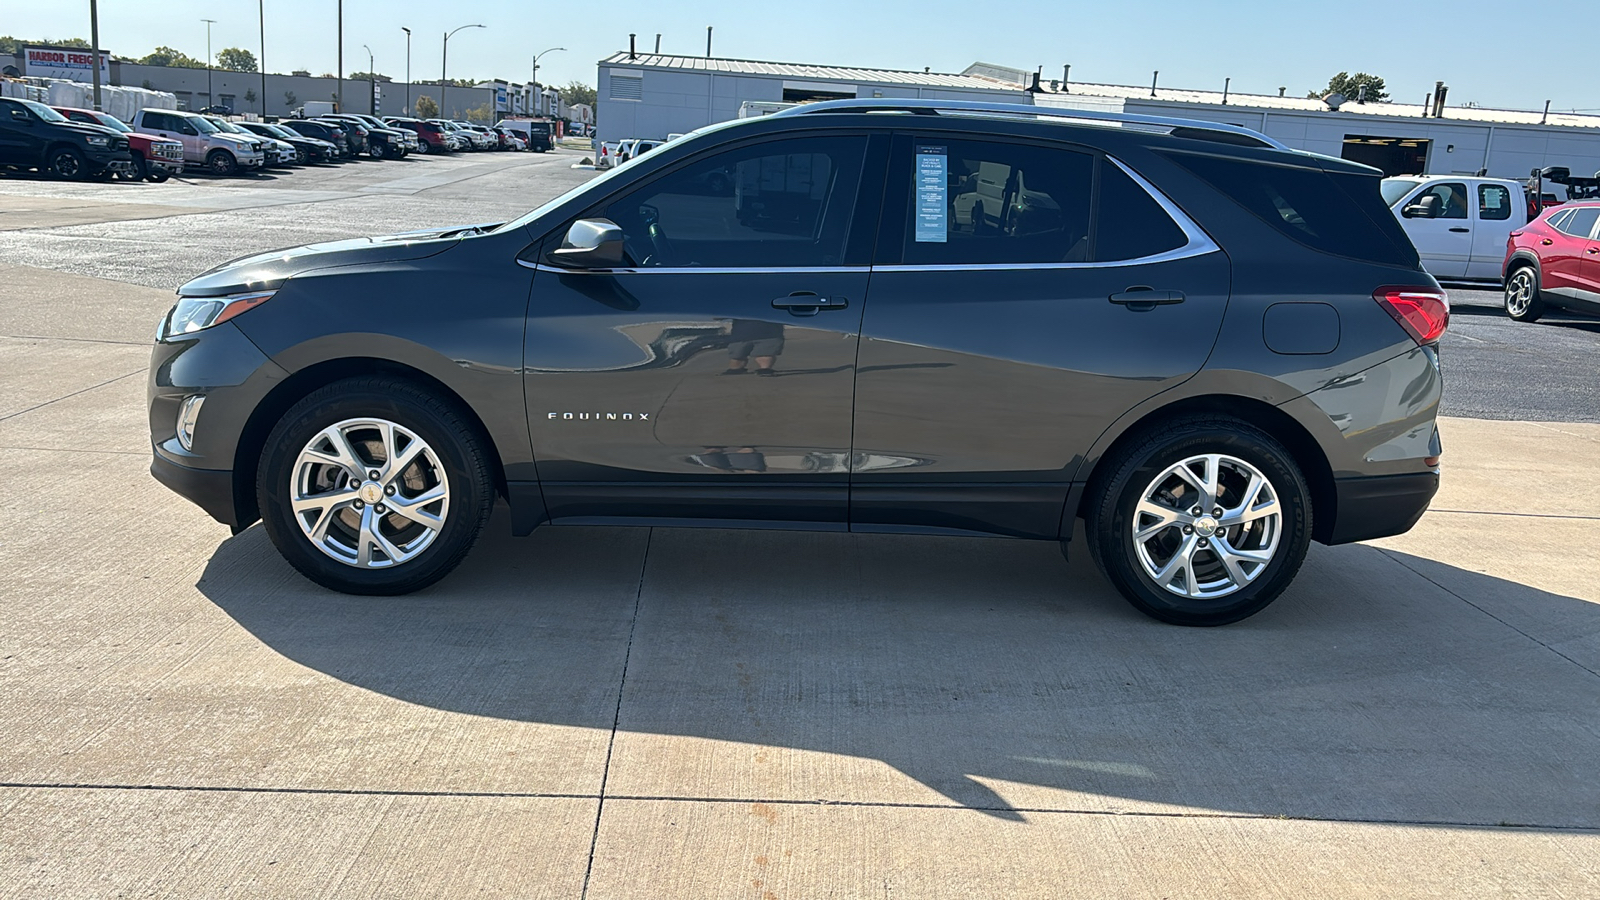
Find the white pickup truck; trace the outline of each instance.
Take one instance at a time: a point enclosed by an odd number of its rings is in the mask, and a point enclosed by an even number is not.
[[[1500,282],[1510,233],[1528,223],[1528,204],[1523,186],[1515,180],[1451,175],[1395,176],[1382,180],[1381,193],[1418,251],[1425,269],[1438,280]]]

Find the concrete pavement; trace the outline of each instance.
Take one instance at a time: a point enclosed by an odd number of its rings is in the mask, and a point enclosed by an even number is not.
[[[1600,885],[1600,591],[1591,574],[1600,534],[1600,426],[1445,419],[1446,487],[1411,534],[1366,545],[1313,548],[1296,586],[1265,613],[1227,629],[1183,630],[1143,619],[1111,591],[1077,544],[1070,564],[1050,545],[987,539],[556,527],[513,540],[499,515],[470,559],[445,582],[409,598],[355,598],[323,592],[290,570],[256,526],[235,537],[149,478],[142,382],[147,339],[170,291],[11,265],[0,268],[0,513],[0,897],[869,897],[1594,897]]]

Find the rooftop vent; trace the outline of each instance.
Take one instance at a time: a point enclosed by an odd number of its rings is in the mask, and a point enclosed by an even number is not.
[[[1331,111],[1338,111],[1341,106],[1346,102],[1347,98],[1343,93],[1336,91],[1326,94],[1321,98]]]

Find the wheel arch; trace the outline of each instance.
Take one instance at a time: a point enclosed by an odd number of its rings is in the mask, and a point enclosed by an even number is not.
[[[233,488],[236,528],[241,529],[260,517],[256,499],[255,476],[266,441],[273,427],[294,404],[323,386],[351,377],[380,375],[403,379],[448,401],[476,432],[487,451],[496,491],[502,496],[507,496],[506,476],[500,450],[478,413],[458,392],[423,370],[390,359],[357,357],[347,357],[327,360],[309,365],[294,372],[273,388],[253,409],[240,434],[233,464]]]
[[[1542,286],[1542,270],[1537,253],[1524,248],[1514,251],[1507,261],[1502,274],[1504,280],[1508,280],[1512,272],[1521,265],[1526,265],[1532,268],[1539,283],[1537,286]]]
[[[1331,536],[1337,516],[1337,498],[1332,467],[1319,442],[1304,424],[1280,407],[1255,397],[1220,393],[1202,393],[1183,397],[1127,417],[1112,426],[1097,442],[1084,462],[1087,478],[1080,478],[1084,488],[1071,511],[1074,516],[1084,518],[1097,497],[1105,480],[1112,475],[1107,460],[1113,460],[1126,446],[1139,440],[1176,418],[1209,415],[1235,418],[1260,429],[1282,443],[1300,469],[1311,493],[1314,540],[1325,542]],[[1071,534],[1071,522],[1063,522],[1063,534]]]

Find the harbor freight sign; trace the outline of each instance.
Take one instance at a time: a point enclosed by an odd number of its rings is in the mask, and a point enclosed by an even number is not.
[[[23,74],[30,77],[42,77],[84,82],[93,81],[94,54],[90,50],[66,48],[30,48],[25,49]],[[102,82],[109,83],[109,54],[101,52],[99,62]]]

